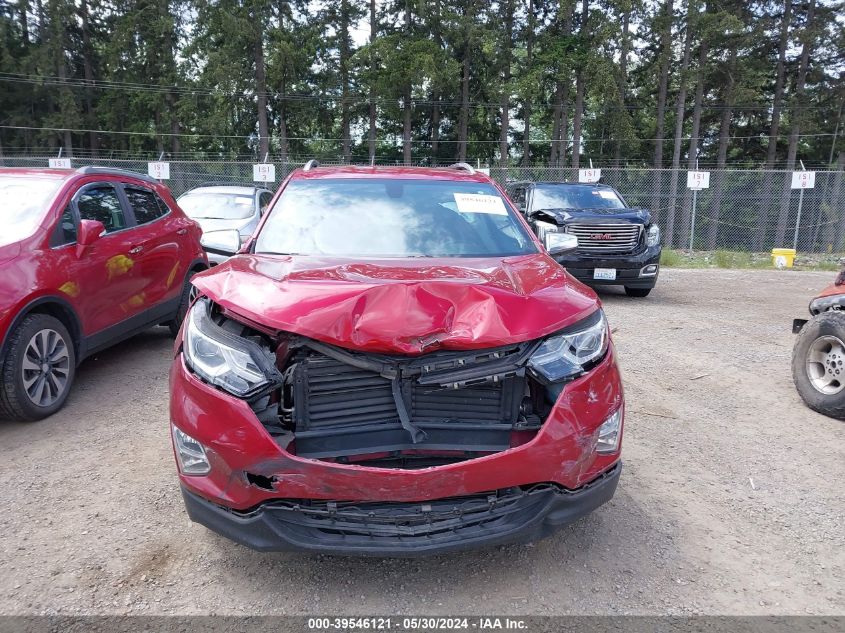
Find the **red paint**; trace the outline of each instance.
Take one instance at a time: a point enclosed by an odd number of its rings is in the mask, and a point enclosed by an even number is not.
[[[544,252],[509,258],[378,259],[358,260],[316,257],[251,255],[247,244],[240,255],[194,279],[196,287],[235,317],[267,333],[292,332],[350,349],[412,355],[440,349],[476,349],[536,339],[581,320],[600,307],[594,292],[571,277]],[[422,501],[540,482],[555,482],[572,490],[590,481],[619,460],[619,452],[600,456],[595,450],[597,428],[623,404],[623,391],[612,344],[605,358],[585,375],[567,384],[540,430],[532,438],[516,432],[509,450],[457,463],[415,470],[373,468],[297,457],[278,446],[246,403],[201,382],[186,369],[178,345],[170,373],[171,422],[208,447],[212,468],[209,476],[179,476],[184,486],[218,504],[245,510],[272,498],[303,498],[366,501]],[[422,178],[490,182],[486,176],[450,169],[370,168],[344,167],[295,172],[282,186],[270,208],[292,178]],[[246,472],[275,478],[275,490],[265,490],[247,482]]]
[[[82,337],[86,338],[180,296],[191,261],[206,260],[199,242],[201,231],[198,225],[183,214],[166,186],[122,174],[81,174],[74,170],[38,169],[0,169],[0,176],[53,178],[62,181],[38,228],[29,236],[20,241],[0,248],[0,263],[4,272],[0,277],[0,341],[5,341],[12,325],[34,301],[42,300],[73,310]],[[98,237],[88,245],[73,243],[51,248],[51,239],[63,213],[74,195],[83,185],[100,182],[129,184],[154,190],[170,208],[170,213],[154,221]],[[91,226],[77,228],[81,234],[93,235]],[[141,252],[131,253],[139,247]]]

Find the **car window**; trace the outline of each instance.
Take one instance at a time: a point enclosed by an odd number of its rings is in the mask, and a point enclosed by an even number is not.
[[[77,236],[77,226],[70,203],[66,207],[57,225],[51,241],[52,246],[59,246],[76,242]]]
[[[263,192],[260,194],[259,203],[260,213],[263,214],[267,209],[272,199],[273,195],[271,192]]]
[[[624,209],[625,205],[613,189],[581,185],[553,184],[535,185],[532,203],[532,211],[543,209]]]
[[[514,203],[518,208],[523,209],[525,205],[526,201],[526,187],[518,187],[513,189],[511,193],[511,198]]]
[[[199,192],[189,192],[179,198],[178,203],[188,216],[194,219],[217,219],[230,220],[249,219],[254,213],[255,198],[254,193],[241,194],[208,192],[197,191]]]
[[[140,225],[153,221],[166,214],[168,210],[166,204],[152,191],[143,188],[131,186],[126,186],[124,190],[135,215],[136,223]]]
[[[107,233],[126,228],[126,218],[116,190],[112,185],[96,185],[83,190],[79,197],[77,202],[80,218],[98,221],[102,222]]]
[[[39,226],[63,181],[57,178],[42,178],[8,174],[0,177],[0,218],[3,229],[0,233],[0,246],[13,243],[31,236]]]
[[[309,255],[393,257],[502,257],[538,252],[532,238],[495,188],[487,183],[380,178],[376,179],[338,179],[296,180],[287,185],[273,207],[256,243],[255,252]]]

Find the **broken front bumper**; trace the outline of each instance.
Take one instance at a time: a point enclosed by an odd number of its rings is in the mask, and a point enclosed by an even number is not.
[[[550,535],[557,529],[591,512],[612,498],[620,478],[621,466],[619,462],[594,480],[576,490],[569,490],[550,484],[424,502],[392,503],[359,503],[270,501],[249,512],[236,512],[214,504],[182,487],[182,492],[187,511],[191,519],[234,541],[260,551],[312,551],[329,554],[368,556],[420,556],[501,544],[533,541]]]

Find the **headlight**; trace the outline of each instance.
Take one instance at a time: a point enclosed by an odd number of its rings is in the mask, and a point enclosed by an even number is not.
[[[604,421],[599,428],[596,449],[597,453],[615,453],[618,449],[621,435],[622,415],[622,409],[621,407]]]
[[[186,475],[204,475],[210,472],[210,464],[207,457],[205,449],[202,444],[173,425],[171,425],[176,454],[181,472]]]
[[[213,322],[209,315],[210,302],[206,299],[199,299],[188,314],[183,347],[186,362],[193,371],[208,382],[240,397],[247,397],[260,392],[278,378],[278,372],[273,361],[272,354],[255,343],[225,330]]]
[[[531,357],[528,364],[531,369],[549,382],[557,382],[569,377],[582,373],[588,365],[602,357],[607,350],[609,337],[607,322],[602,310],[598,310],[588,318],[561,332],[546,339]]]
[[[653,224],[649,226],[646,235],[646,244],[649,248],[657,245],[660,243],[660,230],[657,224]]]
[[[537,235],[541,242],[545,243],[545,234],[552,232],[558,232],[558,226],[552,223],[543,221],[536,221],[534,222],[536,229]]]

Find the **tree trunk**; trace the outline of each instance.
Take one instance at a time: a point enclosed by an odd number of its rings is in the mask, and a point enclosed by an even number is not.
[[[19,0],[18,5],[18,10],[21,29],[21,36],[24,46],[26,47],[30,44],[28,20],[28,14],[29,4],[28,0]]]
[[[786,53],[789,42],[789,29],[792,11],[792,0],[787,0],[784,4],[784,13],[781,21],[778,54],[778,61],[776,69],[776,79],[772,107],[772,116],[769,134],[766,165],[769,170],[774,168],[777,150],[777,141],[779,133],[780,118],[784,89],[784,81]]]
[[[252,15],[256,27],[254,31],[253,50],[255,66],[254,70],[257,99],[257,108],[259,135],[259,152],[258,161],[262,161],[269,153],[269,129],[267,99],[265,58],[263,48],[263,39],[258,16]]]
[[[795,106],[792,117],[793,121],[789,139],[786,170],[790,172],[794,169],[797,156],[797,150],[802,120],[804,115],[805,87],[810,54],[813,47],[812,34],[815,5],[815,0],[809,0],[809,3],[797,78],[795,89]],[[782,245],[786,237],[787,224],[791,203],[791,178],[787,172],[784,182],[775,240],[776,245]]]
[[[709,46],[707,40],[702,40],[699,47],[698,72],[696,89],[694,100],[692,125],[688,159],[688,169],[695,169],[697,163],[699,138],[701,120],[704,85],[707,67],[707,58]],[[684,239],[690,234],[691,224],[691,206],[690,202],[691,196],[688,188],[685,194],[682,215],[682,235]]]
[[[468,132],[469,104],[470,54],[470,44],[467,38],[466,47],[463,55],[462,66],[461,93],[461,102],[459,116],[458,145],[458,153],[457,158],[460,163],[466,161],[467,154]]]
[[[553,115],[553,125],[552,144],[549,164],[559,168],[565,167],[566,145],[567,147],[570,77],[568,62],[563,69],[563,77],[557,77],[555,91],[555,99]],[[573,18],[575,6],[574,2],[567,2],[565,10],[561,1],[559,11],[564,11],[561,35],[565,37],[571,36]],[[558,69],[559,74],[562,69]]]
[[[86,84],[84,92],[85,110],[87,127],[91,130],[89,134],[89,143],[92,157],[96,157],[99,146],[97,134],[94,130],[97,126],[96,117],[94,112],[92,88],[94,77],[90,28],[88,5],[87,0],[79,0],[79,11],[81,24],[83,67],[83,71]]]
[[[523,150],[522,165],[525,167],[529,166],[531,158],[530,145],[531,113],[531,97],[530,93],[524,101],[523,109],[524,127]],[[527,19],[526,48],[526,68],[530,73],[533,63],[533,46],[535,22],[534,8],[534,4],[533,0],[528,0]]]
[[[730,51],[728,63],[728,80],[724,90],[723,99],[725,105],[722,114],[719,136],[719,142],[717,156],[717,167],[706,237],[706,249],[711,250],[716,250],[721,210],[721,205],[723,196],[726,160],[730,134],[730,127],[735,99],[736,70],[736,43]]]
[[[350,10],[348,0],[341,0],[340,5],[339,59],[341,88],[341,129],[343,162],[349,163],[351,158],[350,145],[350,124],[349,101],[349,59],[350,55],[349,46],[349,14]]]
[[[503,0],[502,6],[504,13],[504,39],[501,52],[503,68],[502,75],[502,86],[500,108],[501,112],[500,121],[499,158],[500,167],[506,168],[508,164],[509,104],[509,97],[511,74],[511,52],[513,45],[514,8],[513,0]]]
[[[630,44],[629,29],[631,9],[627,8],[623,14],[618,81],[618,88],[620,104],[624,111],[627,93],[627,68]],[[621,165],[623,138],[618,138],[615,145],[614,162],[614,166],[618,168]]]
[[[776,164],[777,148],[781,113],[784,90],[786,54],[789,43],[789,30],[792,14],[792,0],[786,0],[784,4],[784,12],[781,20],[778,50],[778,61],[776,69],[776,77],[767,151],[766,170],[762,191],[761,202],[757,215],[757,229],[755,233],[753,250],[758,251],[762,250],[766,239],[769,218],[772,202],[773,170]]]
[[[373,76],[369,91],[369,107],[368,150],[371,162],[375,162],[376,142],[376,133],[377,111],[375,89],[374,85],[375,63],[371,53],[370,62],[370,71]],[[376,40],[378,27],[376,15],[376,0],[370,0],[369,6],[370,16],[370,45],[372,46]]]
[[[558,79],[555,85],[555,92],[552,118],[553,122],[549,162],[549,166],[554,167],[560,167],[559,160],[559,146],[561,142],[561,120],[563,105],[564,82]]]
[[[676,109],[673,151],[668,208],[666,224],[664,228],[664,243],[671,247],[675,245],[675,227],[677,196],[684,118],[686,102],[689,63],[690,59],[693,28],[690,22],[689,0],[687,0],[686,23],[686,28],[683,57],[681,66],[679,90],[676,101]]]
[[[664,6],[665,16],[665,22],[662,26],[659,56],[660,61],[659,68],[658,93],[656,119],[654,158],[654,186],[652,196],[652,212],[661,224],[664,224],[661,210],[660,195],[662,188],[662,178],[665,112],[667,97],[669,69],[672,55],[671,40],[671,29],[674,11],[673,0],[667,0]]]
[[[284,167],[288,160],[288,137],[286,117],[287,116],[286,107],[286,81],[283,79],[281,86],[279,104],[279,158]]]
[[[573,134],[572,167],[578,170],[580,163],[582,123],[584,111],[585,79],[585,70],[582,63],[576,74],[576,96],[575,109],[573,123]],[[587,47],[587,24],[589,13],[589,0],[582,0],[580,33],[581,45],[585,51]]]

